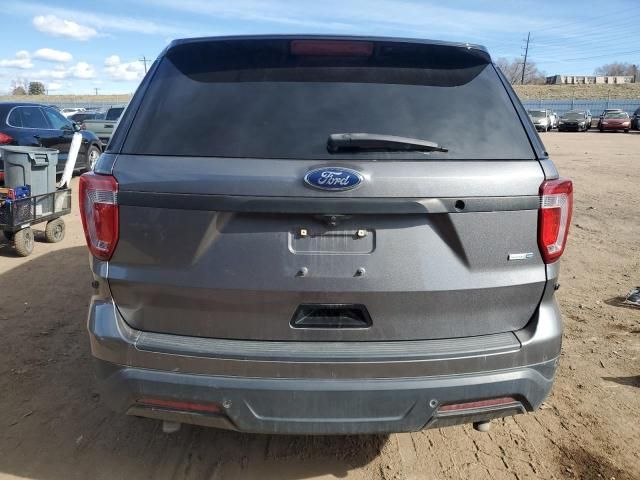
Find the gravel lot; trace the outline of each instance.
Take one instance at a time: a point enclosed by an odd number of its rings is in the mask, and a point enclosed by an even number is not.
[[[37,243],[33,256],[19,259],[7,245],[0,248],[0,477],[50,480],[138,478],[161,479],[299,479],[322,478],[384,479],[546,478],[623,479],[640,478],[640,310],[620,304],[621,297],[640,282],[640,134],[562,133],[552,132],[541,135],[561,174],[574,179],[576,199],[568,249],[564,257],[558,295],[565,320],[565,335],[561,365],[553,393],[539,412],[495,422],[490,433],[482,434],[466,426],[408,434],[354,437],[310,437],[247,435],[188,426],[170,437],[161,432],[159,422],[115,415],[102,406],[93,381],[84,319],[91,291],[86,251],[77,210],[67,218],[67,238],[60,244]]]

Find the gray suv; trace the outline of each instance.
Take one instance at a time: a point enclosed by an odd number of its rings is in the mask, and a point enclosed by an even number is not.
[[[119,412],[164,420],[166,431],[190,423],[248,432],[295,434],[345,434],[411,431],[470,422],[483,429],[491,419],[535,410],[550,392],[561,349],[562,322],[554,294],[572,211],[572,183],[559,177],[522,105],[483,46],[404,39],[318,36],[253,36],[176,40],[167,47],[144,78],[94,172],[80,177],[80,205],[96,289],[89,309],[88,326],[97,377],[106,403]]]

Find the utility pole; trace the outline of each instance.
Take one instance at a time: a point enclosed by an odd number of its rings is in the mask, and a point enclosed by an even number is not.
[[[528,53],[530,38],[530,32],[528,32],[526,43],[524,58],[522,72],[521,81],[521,85],[525,83],[524,82],[526,68]]]
[[[144,66],[145,76],[147,72],[147,61],[146,56],[143,56],[139,61],[143,62]]]
[[[100,89],[96,87],[94,87],[96,97],[98,94],[98,92]]]

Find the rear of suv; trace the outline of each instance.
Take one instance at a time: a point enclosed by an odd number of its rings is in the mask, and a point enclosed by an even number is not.
[[[134,96],[95,171],[80,178],[80,206],[95,281],[88,322],[92,351],[104,400],[117,412],[249,432],[300,434],[344,434],[411,431],[468,422],[480,422],[536,409],[550,392],[560,352],[562,325],[554,294],[572,211],[572,183],[560,179],[523,107],[483,47],[431,41],[379,38],[304,36],[264,36],[174,40],[154,64]]]

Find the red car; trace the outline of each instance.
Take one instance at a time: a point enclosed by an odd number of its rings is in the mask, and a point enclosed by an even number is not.
[[[628,133],[630,128],[631,121],[629,115],[625,112],[609,112],[604,116],[600,122],[599,130],[602,132],[606,130],[610,130],[613,131],[622,130],[626,133]]]

